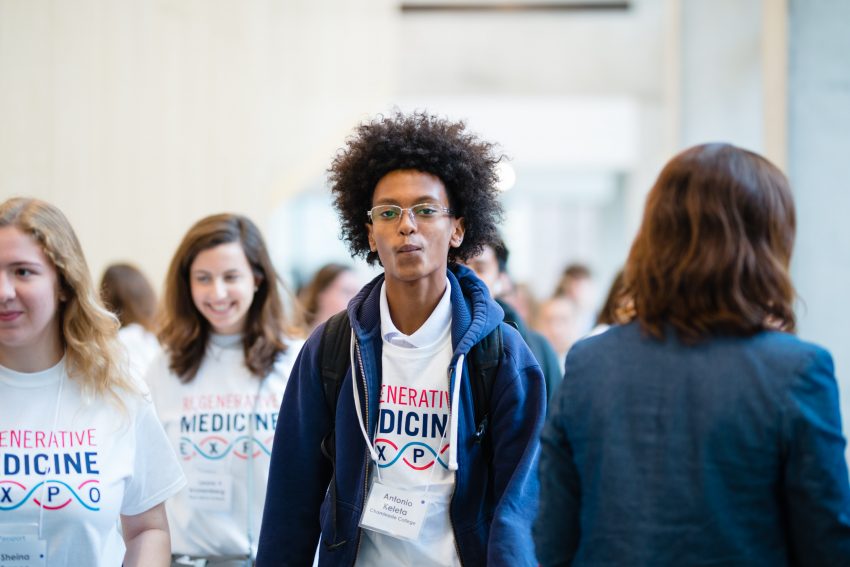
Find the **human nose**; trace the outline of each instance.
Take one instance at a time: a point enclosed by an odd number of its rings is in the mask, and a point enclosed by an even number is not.
[[[5,271],[0,272],[0,302],[4,303],[15,298],[15,288],[11,279]]]
[[[415,217],[412,208],[402,208],[399,220],[399,231],[405,234],[416,230],[417,227]]]
[[[224,298],[227,294],[226,283],[220,278],[214,279],[214,281],[212,290],[215,298],[218,299]]]

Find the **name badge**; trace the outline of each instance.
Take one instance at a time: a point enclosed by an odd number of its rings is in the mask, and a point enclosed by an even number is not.
[[[46,567],[47,549],[46,541],[38,538],[38,524],[3,524],[0,528],[0,567]]]
[[[372,485],[360,523],[360,527],[389,535],[396,538],[412,541],[417,540],[423,526],[428,506],[428,502],[424,494],[387,486],[375,481]]]
[[[187,472],[187,493],[190,504],[200,510],[224,512],[231,511],[233,488],[233,478],[223,470],[219,471],[200,470],[196,469]]]

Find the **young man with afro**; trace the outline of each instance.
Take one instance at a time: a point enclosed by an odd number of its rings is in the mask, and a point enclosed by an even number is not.
[[[351,329],[350,362],[333,409],[328,405],[319,354],[324,325],[315,330],[298,357],[284,396],[273,446],[269,484],[257,558],[259,566],[310,565],[319,546],[319,565],[536,565],[530,530],[537,509],[539,436],[545,413],[545,384],[539,365],[515,329],[503,323],[503,310],[491,299],[486,286],[461,262],[479,253],[483,245],[495,237],[502,212],[495,186],[497,157],[494,146],[471,135],[463,125],[422,113],[395,114],[361,124],[330,167],[330,182],[344,237],[353,254],[381,264],[384,272],[361,290],[346,309]],[[469,366],[471,349],[496,330],[501,339],[488,400],[483,400]],[[476,422],[476,407],[487,407],[486,419]]]

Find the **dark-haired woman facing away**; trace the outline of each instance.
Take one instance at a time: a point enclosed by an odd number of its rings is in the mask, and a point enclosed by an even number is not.
[[[205,560],[217,566],[250,565],[254,559],[268,476],[269,457],[282,395],[300,344],[286,337],[284,329],[284,311],[278,288],[278,280],[259,230],[248,218],[231,214],[221,214],[204,218],[189,230],[175,254],[167,274],[164,298],[164,321],[160,335],[166,353],[152,364],[147,376],[165,430],[181,458],[189,485],[166,504],[172,532],[174,565],[196,565]]]
[[[832,359],[824,349],[794,337],[793,290],[788,271],[795,231],[794,205],[786,177],[774,166],[756,154],[723,143],[693,147],[675,157],[662,171],[647,200],[643,221],[625,267],[624,294],[633,307],[633,321],[576,344],[567,357],[565,380],[553,404],[542,438],[540,512],[533,532],[542,565],[628,565],[633,566],[752,565],[850,566],[850,493]]]

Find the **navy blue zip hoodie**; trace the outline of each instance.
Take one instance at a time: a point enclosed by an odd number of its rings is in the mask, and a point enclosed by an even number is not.
[[[536,472],[539,449],[539,436],[545,415],[545,383],[540,367],[516,330],[502,322],[503,310],[491,299],[485,285],[468,268],[455,265],[447,272],[451,288],[453,349],[450,392],[454,382],[454,368],[461,354],[467,355],[471,347],[501,324],[504,350],[491,392],[489,430],[493,457],[490,465],[473,437],[476,429],[472,388],[465,363],[461,385],[457,447],[458,469],[449,513],[460,559],[464,565],[536,565],[530,528],[536,513],[539,486]],[[350,368],[342,384],[335,417],[336,472],[321,451],[321,441],[331,430],[333,416],[326,405],[317,353],[324,325],[314,330],[297,359],[285,393],[276,430],[257,560],[258,567],[311,565],[321,535],[319,566],[354,565],[361,536],[359,523],[371,474],[367,448],[356,421]],[[374,433],[378,416],[382,344],[379,303],[382,274],[364,287],[347,308],[356,342],[356,378],[367,432]],[[333,481],[336,493],[335,507],[328,486]]]

